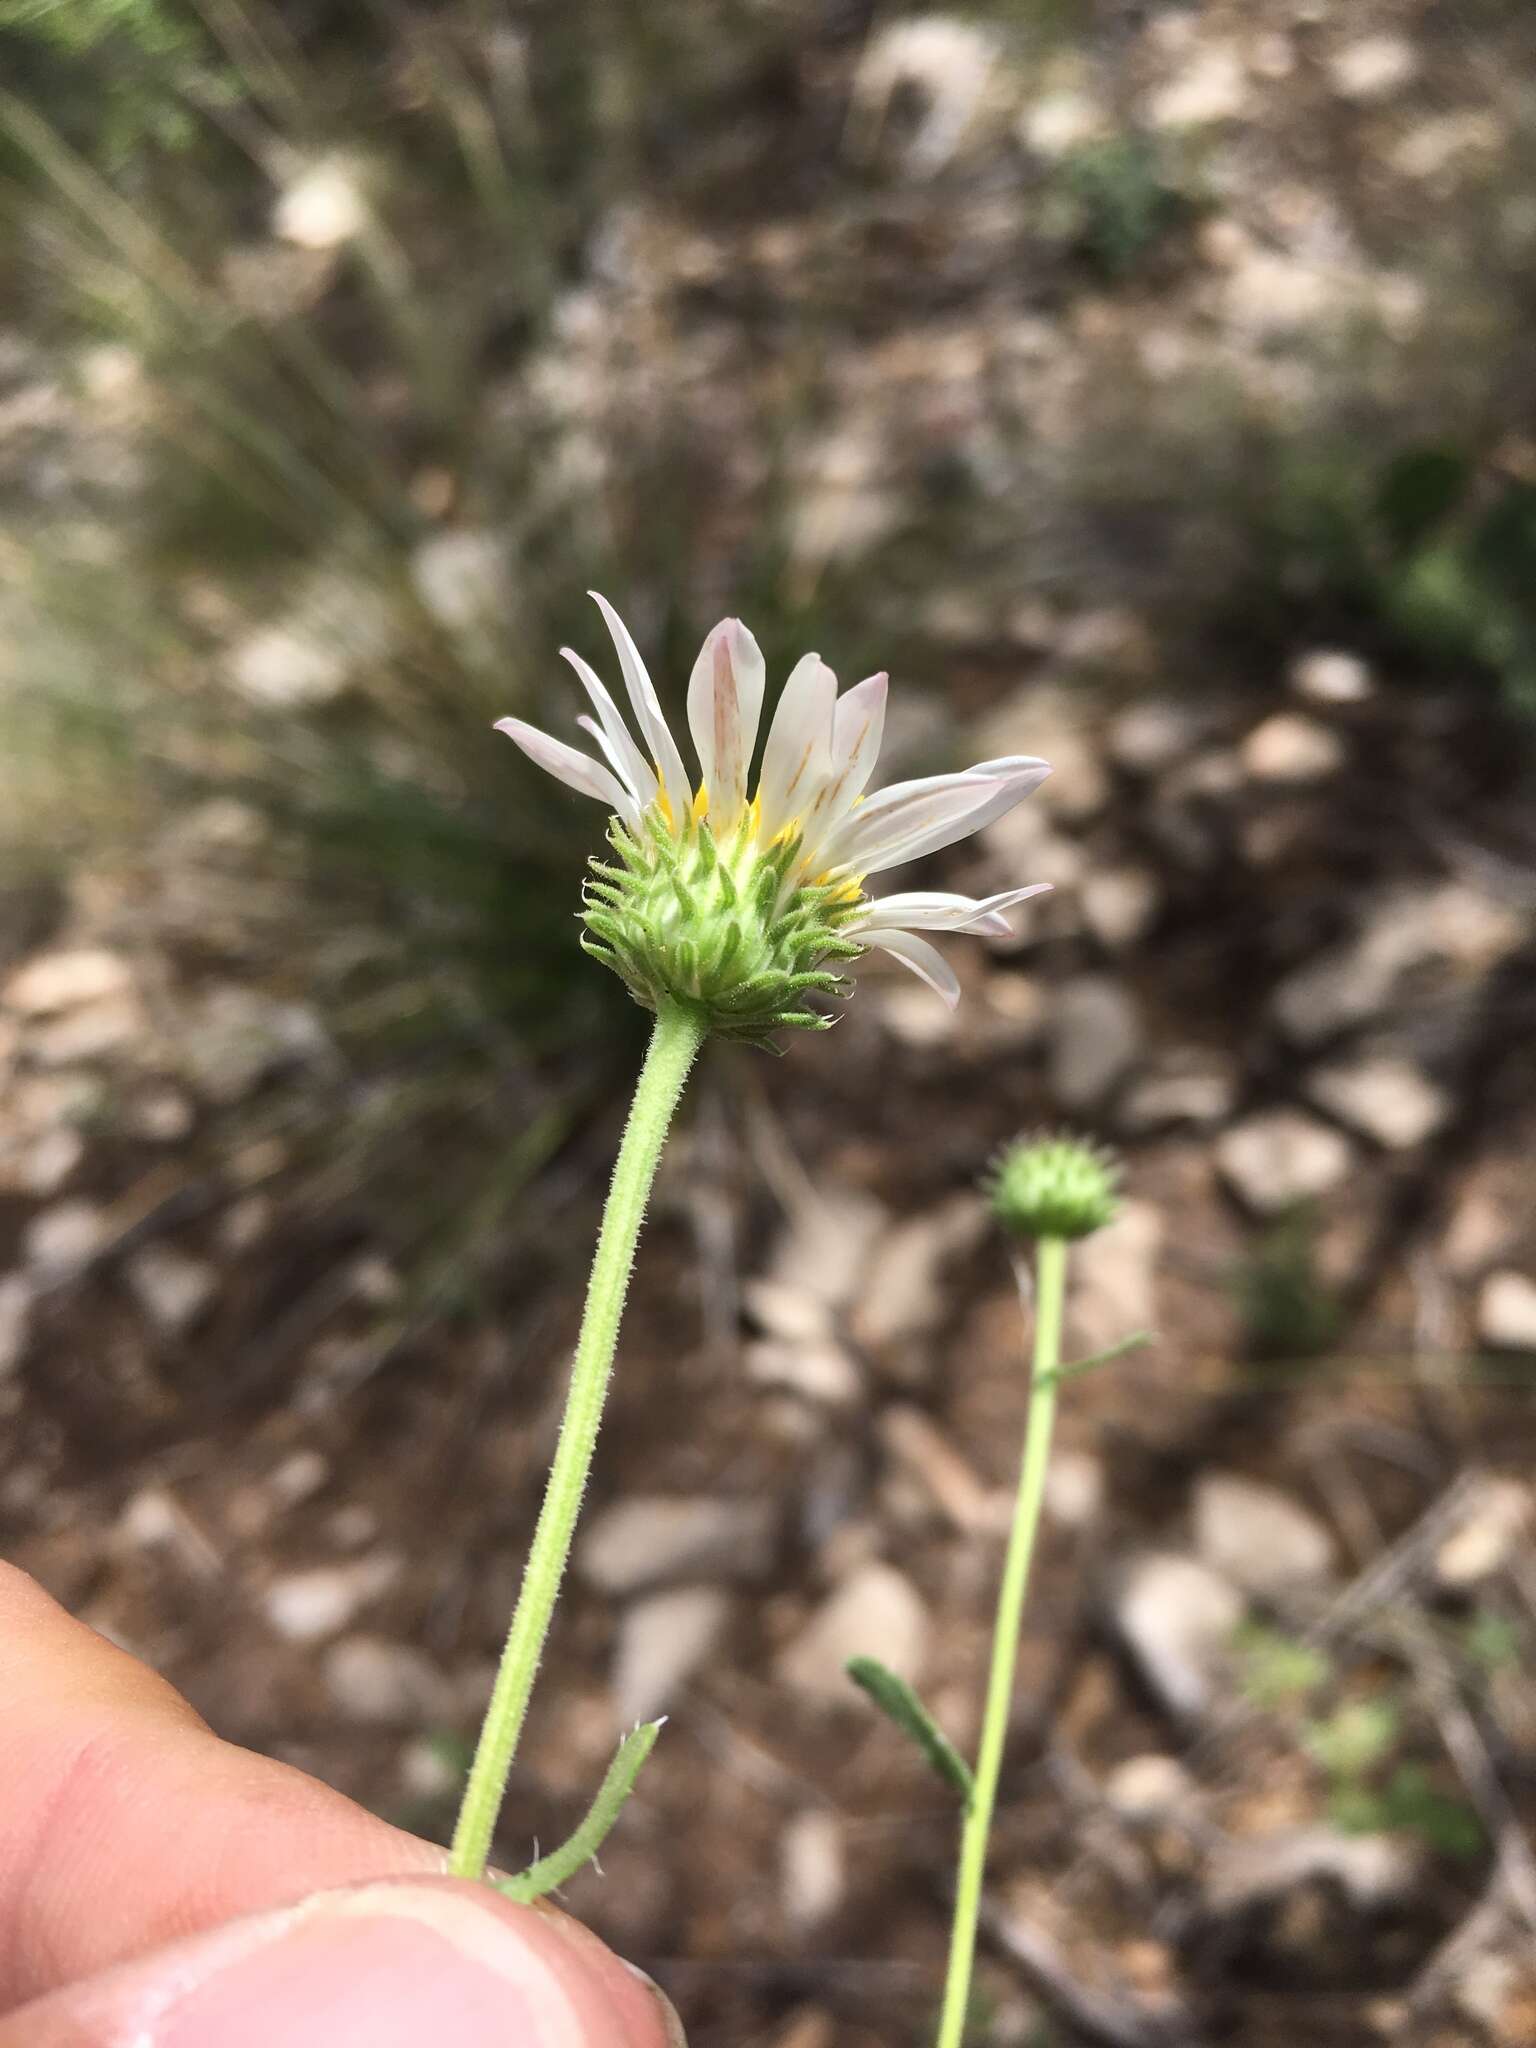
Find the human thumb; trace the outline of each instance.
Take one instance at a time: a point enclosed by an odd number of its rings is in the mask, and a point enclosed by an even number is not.
[[[581,1927],[559,1914],[507,1902],[489,1889],[447,1880],[409,1879],[321,1893],[292,1907],[233,1922],[62,1989],[0,2021],[0,2048],[255,2048],[535,2048],[674,2048],[684,2040],[675,2015],[654,1988]]]

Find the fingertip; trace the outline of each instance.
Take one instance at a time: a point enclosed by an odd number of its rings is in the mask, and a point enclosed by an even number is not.
[[[325,2048],[353,2040],[381,2048],[504,2048],[513,2040],[530,2048],[673,2048],[684,2036],[656,1987],[564,1916],[513,1904],[486,1887],[449,1880],[402,1879],[319,1894],[293,1907],[228,1925],[61,1992],[0,2026],[0,2048],[113,2048],[127,2038],[141,2048]]]

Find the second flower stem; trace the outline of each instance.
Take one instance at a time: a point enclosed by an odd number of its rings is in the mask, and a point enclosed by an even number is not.
[[[449,1864],[451,1875],[478,1880],[484,1873],[508,1779],[569,1554],[606,1397],[636,1244],[663,1145],[685,1082],[704,1035],[703,1021],[692,1012],[673,1004],[658,1012],[616,1163],[602,1221],[556,1449],[514,1613],[458,1817]]]
[[[972,1796],[963,1824],[951,1944],[936,2048],[961,2048],[966,2025],[988,1846],[1011,1708],[1020,1632],[1042,1502],[1055,1412],[1068,1244],[1060,1238],[1045,1238],[1038,1243],[1035,1329],[1029,1410],[1014,1513],[999,1594],[988,1683]]]

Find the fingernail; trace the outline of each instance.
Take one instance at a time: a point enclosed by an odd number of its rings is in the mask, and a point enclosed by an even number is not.
[[[663,2038],[668,2048],[687,2048],[686,2038],[680,2017],[670,1999],[657,1982],[635,1964],[626,1962],[625,1967],[640,1983],[654,2000],[662,2022]]]
[[[285,1914],[251,1925],[251,1940],[178,1996],[143,2038],[149,2048],[327,2048],[354,2041],[380,2048],[505,2048],[512,2041],[534,2048],[589,2048],[630,2039],[624,1981],[611,1956],[589,1957],[535,1915],[476,1887],[396,1882],[319,1896]]]

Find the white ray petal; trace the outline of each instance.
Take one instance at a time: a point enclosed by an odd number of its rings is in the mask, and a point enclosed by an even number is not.
[[[978,764],[966,772],[977,777],[1006,776],[1009,786],[984,807],[971,830],[980,831],[1004,815],[1042,783],[1052,772],[1050,763],[1035,757],[1002,757]]]
[[[937,850],[982,828],[1005,813],[1049,773],[1047,764],[1028,757],[1009,757],[957,774],[942,775],[899,784],[877,793],[858,808],[828,842],[822,857],[822,868],[844,867],[859,875],[880,871]]]
[[[831,773],[836,690],[836,674],[813,652],[799,660],[784,685],[769,731],[758,787],[760,806],[759,831],[767,844],[811,807]]]
[[[630,789],[619,758],[609,736],[594,718],[582,713],[577,719],[576,724],[591,736],[609,763],[626,792],[626,804],[621,813],[627,823],[638,831],[643,806]]]
[[[855,806],[875,766],[882,738],[889,681],[883,672],[862,680],[837,701],[834,714],[831,771],[803,819],[804,839],[803,868],[814,873],[822,868],[821,850]]]
[[[689,727],[698,754],[711,825],[727,832],[738,822],[746,803],[748,770],[756,742],[764,691],[765,664],[755,639],[740,620],[722,620],[706,638],[691,675],[687,703]]]
[[[578,750],[515,718],[497,720],[495,729],[508,735],[535,763],[569,787],[600,802],[635,825],[639,825],[639,812],[633,798],[609,769]]]
[[[635,643],[616,611],[599,592],[588,592],[601,609],[617,651],[630,700],[660,780],[666,792],[676,821],[681,821],[690,806],[692,792],[682,758],[668,726],[656,692]]]
[[[835,709],[833,751],[839,806],[850,807],[865,789],[878,757],[883,735],[890,680],[885,672],[879,672],[854,685],[838,702]]]
[[[861,943],[884,951],[898,960],[944,999],[951,1010],[957,1006],[960,995],[960,985],[952,969],[939,951],[927,941],[909,932],[892,930],[872,930],[858,934]]]
[[[1039,883],[977,899],[944,891],[914,891],[897,893],[874,901],[867,907],[870,924],[881,928],[967,932],[1000,937],[1012,934],[1004,913],[1024,901],[1051,888],[1049,883]]]
[[[561,648],[561,655],[571,665],[587,693],[607,741],[604,750],[620,776],[631,788],[641,808],[654,800],[657,789],[657,775],[637,745],[613,698],[589,664],[571,648]]]

